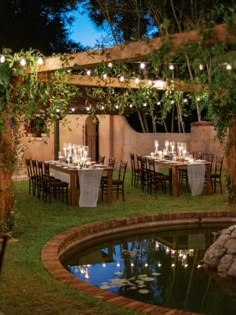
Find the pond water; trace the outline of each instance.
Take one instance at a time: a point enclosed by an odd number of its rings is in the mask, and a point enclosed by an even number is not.
[[[112,239],[94,244],[88,248],[83,248],[71,251],[61,263],[76,277],[93,285],[116,294],[147,303],[182,310],[213,315],[236,315],[236,283],[219,277],[201,267],[201,263],[205,250],[214,241],[215,233],[224,227],[183,227],[178,226],[165,229],[158,229],[144,233],[133,232],[133,235],[117,236]]]

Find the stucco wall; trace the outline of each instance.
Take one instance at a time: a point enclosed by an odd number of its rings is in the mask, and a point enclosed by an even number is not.
[[[99,155],[105,155],[107,162],[110,155],[116,157],[117,165],[121,159],[129,161],[130,168],[130,152],[142,154],[149,154],[154,151],[154,139],[159,140],[159,149],[164,148],[164,144],[165,140],[187,143],[187,150],[191,151],[212,152],[219,155],[223,155],[223,149],[216,137],[216,133],[212,125],[208,123],[193,123],[191,129],[191,133],[138,133],[131,128],[124,117],[119,115],[109,116],[111,115],[98,115],[99,125]],[[85,135],[84,131],[87,115],[68,115],[64,121],[60,123],[60,147],[61,151],[64,143],[81,144],[85,144]],[[27,147],[25,153],[25,157],[30,157],[36,159],[49,160],[54,158],[54,131],[52,127],[50,137],[43,137],[30,143],[27,141],[31,138],[25,138],[21,140]]]

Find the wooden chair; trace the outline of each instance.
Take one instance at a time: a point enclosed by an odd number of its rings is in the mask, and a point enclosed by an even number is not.
[[[105,156],[99,156],[98,164],[100,164],[104,165],[105,160]]]
[[[211,173],[214,158],[214,154],[212,153],[202,153],[201,158],[202,159],[211,163],[210,170]]]
[[[137,161],[135,159],[135,155],[134,153],[130,153],[131,165],[131,185],[133,186],[137,186],[138,179],[139,175],[140,172],[138,167],[137,165]]]
[[[1,246],[0,253],[0,271],[1,273],[3,262],[4,256],[7,243],[8,239],[7,233],[6,235],[5,232],[1,238],[0,242]]]
[[[62,181],[59,179],[57,179],[50,175],[50,172],[49,165],[47,166],[48,163],[44,163],[44,167],[45,171],[42,177],[42,193],[43,199],[44,199],[46,203],[48,199],[50,204],[51,202],[52,197],[59,200],[66,201],[67,206],[69,202],[68,198],[69,190],[69,184],[66,182]]]
[[[148,162],[146,157],[142,156],[141,159],[141,176],[140,174],[141,180],[140,178],[141,183],[141,187],[142,191],[150,192],[150,174],[148,166]]]
[[[125,201],[124,192],[125,178],[128,162],[122,161],[121,160],[120,164],[117,178],[112,178],[112,190],[116,192],[117,200],[119,197],[119,192],[120,194],[121,192],[123,201]],[[108,182],[104,181],[101,186],[102,194],[102,200],[105,193],[107,193],[107,183]]]
[[[149,180],[149,192],[152,193],[154,189],[155,194],[161,187],[162,192],[167,192],[167,186],[169,187],[170,195],[171,193],[171,180],[169,175],[164,174],[158,170],[156,169],[156,165],[154,160],[152,159],[147,159],[148,164]]]
[[[104,170],[102,175],[100,187],[102,188],[102,186],[107,184],[108,169],[107,171],[105,170]],[[110,168],[114,169],[115,165],[116,158],[112,157],[109,158],[108,167],[112,167]]]
[[[210,174],[212,188],[215,193],[218,185],[220,188],[220,192],[223,193],[222,184],[222,173],[223,163],[224,157],[216,156],[216,157],[214,165],[214,171]]]
[[[115,166],[116,158],[114,157],[109,157],[109,159],[108,166],[114,168]]]
[[[36,180],[37,180],[35,176],[33,171],[31,159],[25,159],[26,166],[27,170],[27,172],[29,183],[29,193],[30,195],[32,190],[32,194],[35,195],[36,191]]]
[[[32,165],[32,169],[33,175],[35,179],[35,194],[38,196],[40,196],[40,183],[41,179],[39,173],[38,165],[38,161],[33,159],[34,160],[31,160]]]

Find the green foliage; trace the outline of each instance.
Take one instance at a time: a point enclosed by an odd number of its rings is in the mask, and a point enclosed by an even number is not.
[[[3,139],[0,144],[1,154],[0,160],[6,170],[13,170],[16,160],[16,153],[15,149],[19,140],[20,134],[17,132],[21,124],[28,125],[33,117],[40,116],[48,128],[54,121],[63,117],[67,114],[70,103],[75,94],[75,88],[65,83],[68,72],[61,70],[53,74],[53,80],[49,77],[47,82],[43,82],[39,80],[37,70],[37,61],[39,57],[42,57],[40,53],[34,50],[22,51],[12,54],[10,50],[6,49],[2,51],[6,59],[0,66],[0,111],[5,114],[0,116],[0,135],[4,135],[8,126],[12,129],[11,144]],[[27,68],[20,65],[21,58],[25,58],[27,64]],[[9,146],[13,147],[9,156]]]

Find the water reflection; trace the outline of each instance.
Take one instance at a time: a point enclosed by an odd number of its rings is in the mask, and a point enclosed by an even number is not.
[[[201,260],[207,247],[212,243],[215,229],[207,229],[175,229],[167,231],[158,231],[154,233],[123,237],[115,240],[111,240],[78,252],[71,253],[64,262],[69,271],[79,278],[101,288],[120,295],[147,303],[201,313],[219,315],[225,314],[230,315],[236,314],[236,302],[232,295],[236,293],[233,288],[226,290],[219,279],[215,277],[201,267]]]

